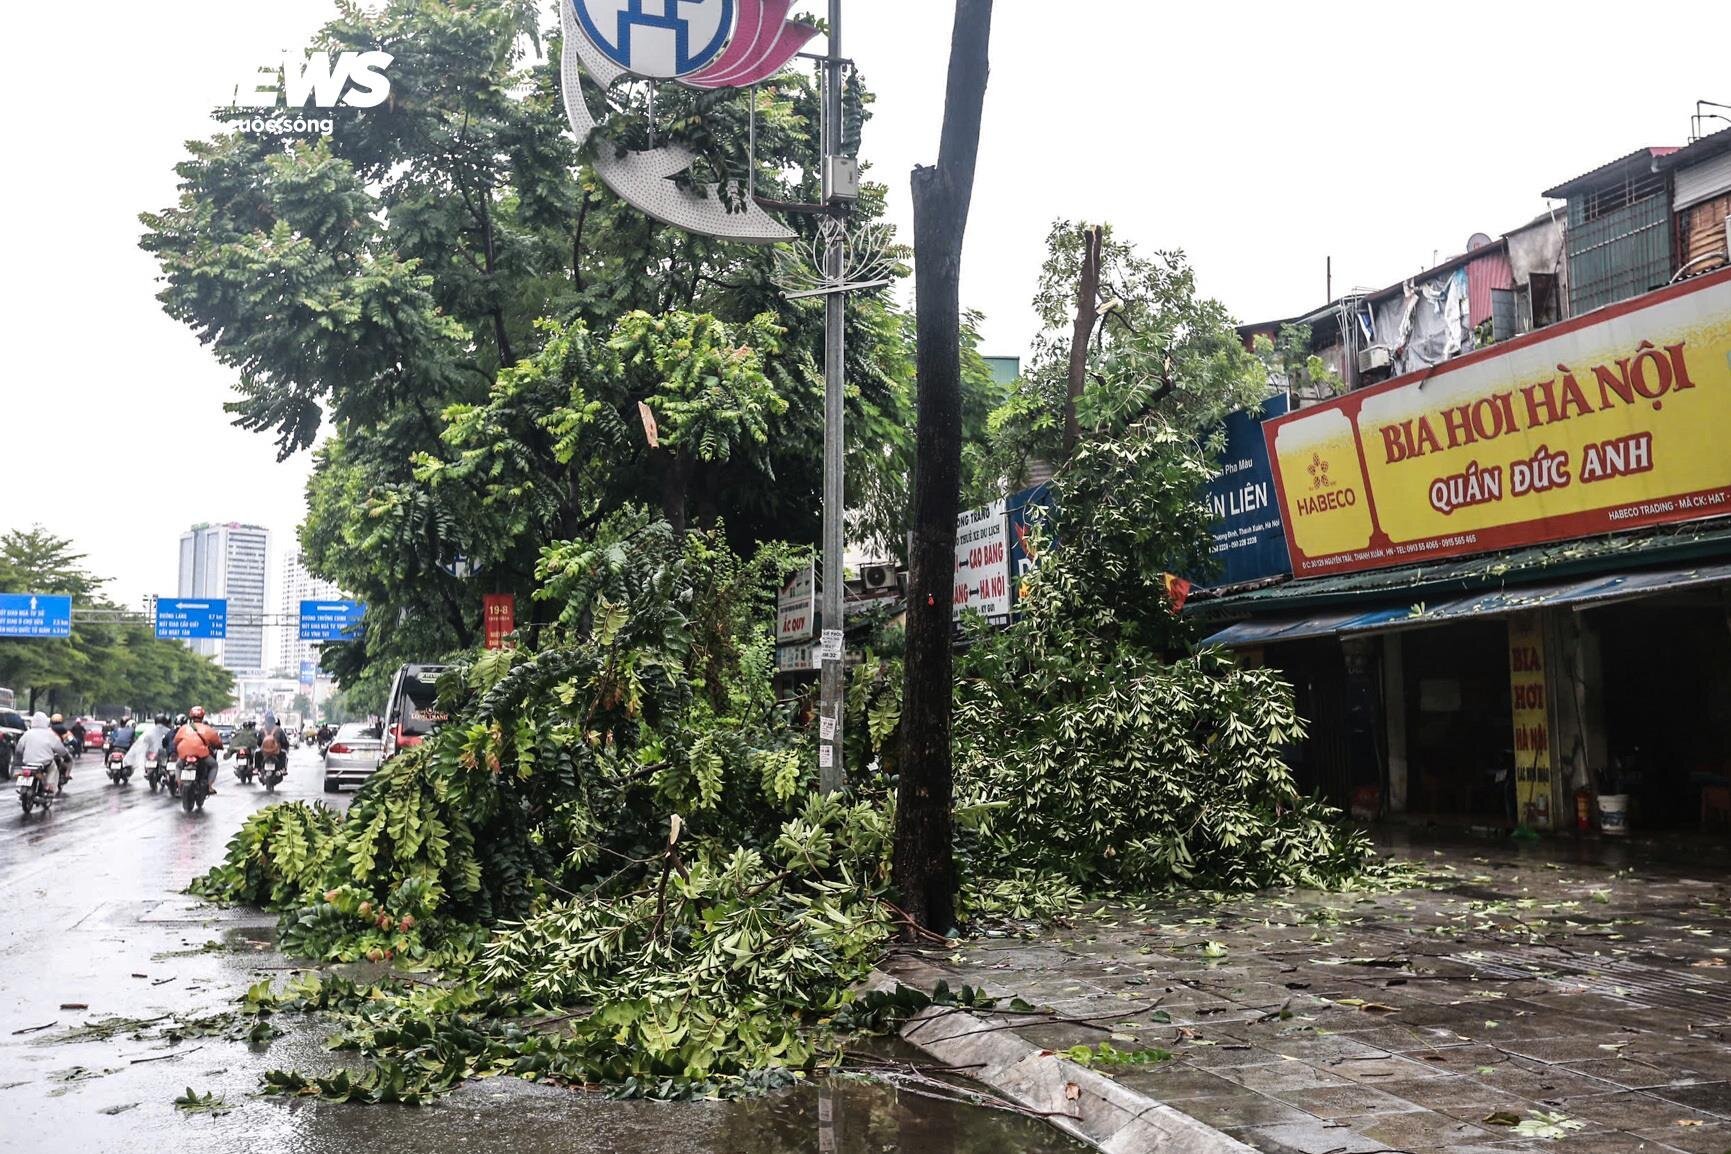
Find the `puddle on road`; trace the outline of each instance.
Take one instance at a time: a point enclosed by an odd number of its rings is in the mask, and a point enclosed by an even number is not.
[[[1070,1154],[1086,1149],[1037,1119],[899,1093],[882,1085],[849,1080],[830,1082],[822,1089],[806,1086],[766,1098],[731,1102],[678,1104],[598,1099],[506,1079],[471,1085],[433,1105],[415,1110],[385,1107],[357,1108],[309,1101],[284,1108],[274,1134],[260,1135],[257,1114],[250,1111],[250,1150],[282,1150],[302,1154],[346,1154],[363,1149],[450,1150],[491,1154],[801,1154],[821,1151],[842,1154]],[[832,1118],[827,1134],[821,1116]]]

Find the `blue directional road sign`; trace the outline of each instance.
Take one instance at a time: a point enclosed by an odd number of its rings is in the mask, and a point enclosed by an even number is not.
[[[299,671],[299,684],[304,687],[311,687],[316,683],[318,672],[318,663],[314,661],[301,661]]]
[[[66,638],[71,636],[72,600],[70,596],[26,594],[0,594],[0,636],[23,637]]]
[[[300,606],[299,627],[299,640],[306,642],[346,641],[360,625],[365,612],[365,605],[352,601],[302,601]]]
[[[156,603],[155,624],[155,637],[166,640],[226,640],[228,603],[226,599],[209,599],[195,600],[159,598]]]

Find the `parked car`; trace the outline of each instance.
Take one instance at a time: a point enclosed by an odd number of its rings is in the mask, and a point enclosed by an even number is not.
[[[361,785],[378,769],[383,757],[383,743],[381,729],[361,723],[346,723],[339,728],[324,755],[324,788],[327,793],[336,793],[345,785]]]
[[[448,668],[441,665],[405,665],[396,673],[383,723],[384,757],[388,759],[400,751],[417,746],[447,718],[437,707],[437,680]]]
[[[28,727],[28,722],[15,710],[8,708],[0,708],[0,780],[10,778],[13,760],[13,754],[18,740]]]

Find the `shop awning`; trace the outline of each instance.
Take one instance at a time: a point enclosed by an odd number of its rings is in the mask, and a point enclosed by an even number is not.
[[[1430,606],[1422,603],[1351,613],[1323,613],[1306,617],[1277,619],[1261,618],[1240,623],[1206,638],[1203,646],[1241,648],[1323,636],[1359,636],[1439,626],[1470,619],[1505,616],[1547,607],[1567,605],[1579,611],[1619,601],[1731,583],[1731,562],[1709,565],[1597,577],[1576,582],[1521,586],[1482,592]]]
[[[1240,648],[1342,634],[1351,630],[1372,627],[1378,622],[1410,616],[1410,608],[1400,607],[1380,609],[1368,612],[1317,614],[1309,617],[1277,619],[1265,618],[1240,622],[1208,638],[1203,644],[1210,647]]]

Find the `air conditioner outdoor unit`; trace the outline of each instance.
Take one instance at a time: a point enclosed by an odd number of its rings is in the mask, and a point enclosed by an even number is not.
[[[1387,345],[1372,345],[1358,352],[1358,369],[1360,373],[1364,373],[1389,367],[1392,363],[1393,357],[1392,351]]]
[[[866,565],[861,567],[861,583],[867,592],[878,593],[900,589],[899,575],[892,565]]]

